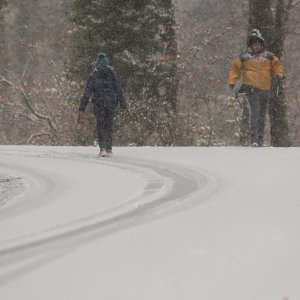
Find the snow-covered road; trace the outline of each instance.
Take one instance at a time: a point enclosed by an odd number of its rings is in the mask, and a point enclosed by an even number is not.
[[[243,299],[282,300],[287,297],[291,300],[300,298],[300,241],[300,205],[298,200],[300,193],[300,149],[196,148],[116,148],[113,159],[97,159],[97,148],[65,147],[36,147],[0,146],[0,297],[5,300],[18,299],[140,299],[206,299],[210,300]]]

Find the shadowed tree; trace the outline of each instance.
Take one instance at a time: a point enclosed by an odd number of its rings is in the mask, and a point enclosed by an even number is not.
[[[0,47],[1,65],[0,76],[5,76],[6,75],[6,71],[3,67],[4,62],[6,61],[5,56],[5,52],[6,52],[4,48],[5,42],[5,36],[3,19],[4,12],[3,14],[4,9],[6,6],[7,5],[6,0],[0,0]],[[5,87],[6,86],[1,84],[3,82],[0,82],[0,93],[1,92],[3,93],[5,88]]]
[[[281,58],[283,50],[285,35],[285,27],[287,23],[290,10],[292,6],[292,0],[249,0],[249,31],[255,28],[259,29],[265,38],[268,50],[274,53],[277,57]],[[273,78],[271,88],[271,92],[269,104],[269,113],[271,129],[271,145],[277,147],[285,147],[290,146],[289,131],[286,114],[286,105],[284,95],[283,93],[278,93],[280,82],[277,78]]]
[[[69,69],[70,76],[79,81],[87,78],[88,73],[92,71],[94,62],[98,52],[105,52],[116,72],[129,104],[129,112],[126,117],[116,123],[116,141],[123,144],[130,140],[137,145],[154,144],[160,144],[167,145],[172,144],[174,139],[173,126],[174,115],[176,111],[177,79],[177,71],[176,64],[177,48],[175,40],[175,29],[174,8],[171,0],[158,1],[154,0],[130,0],[126,1],[110,0],[75,0],[73,10],[73,20],[76,29],[72,40],[74,52]]]

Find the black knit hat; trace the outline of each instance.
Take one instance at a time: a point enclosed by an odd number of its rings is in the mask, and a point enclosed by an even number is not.
[[[255,43],[256,41],[260,41],[264,47],[265,41],[261,33],[258,29],[253,29],[249,35],[247,41],[247,43],[248,47]]]

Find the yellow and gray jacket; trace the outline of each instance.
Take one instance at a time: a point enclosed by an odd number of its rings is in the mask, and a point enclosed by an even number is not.
[[[272,76],[283,76],[283,67],[278,57],[276,57],[273,53],[264,50],[256,55],[255,55],[250,52],[244,53],[234,60],[229,72],[229,85],[235,85],[237,80],[241,78],[243,84],[249,85],[264,90],[270,90],[271,80]]]

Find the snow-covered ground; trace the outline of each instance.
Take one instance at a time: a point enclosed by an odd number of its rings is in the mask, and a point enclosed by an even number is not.
[[[33,299],[54,300],[154,300],[296,300],[300,298],[300,148],[162,148],[154,147],[132,148],[114,148],[114,158],[97,158],[97,148],[0,146],[0,300]]]

